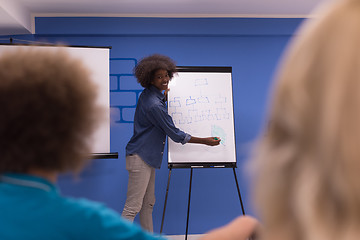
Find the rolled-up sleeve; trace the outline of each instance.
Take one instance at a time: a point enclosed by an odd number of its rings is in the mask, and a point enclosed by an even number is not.
[[[170,115],[167,113],[166,108],[161,106],[156,105],[152,107],[148,113],[148,116],[147,116],[149,120],[155,127],[159,128],[164,131],[166,135],[167,135],[175,142],[181,143],[183,144],[187,143],[190,139],[191,137],[192,136],[182,131],[176,127]]]
[[[189,142],[191,138],[191,135],[186,133],[186,136],[183,142],[180,143],[185,144]]]

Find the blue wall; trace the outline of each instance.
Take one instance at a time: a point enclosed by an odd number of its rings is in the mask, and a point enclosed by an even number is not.
[[[63,43],[71,45],[111,46],[110,66],[111,144],[111,152],[119,152],[119,160],[96,160],[75,180],[69,176],[63,176],[59,183],[63,194],[72,196],[85,197],[103,202],[121,213],[125,202],[127,185],[127,172],[125,168],[124,148],[132,133],[132,122],[137,95],[142,89],[136,82],[130,72],[138,59],[153,53],[168,55],[176,61],[178,65],[195,66],[232,66],[233,72],[235,130],[238,168],[236,169],[240,188],[247,214],[255,215],[250,196],[251,188],[245,165],[250,145],[263,126],[269,88],[278,61],[286,45],[302,19],[193,18],[113,18],[63,17],[53,18],[41,17],[36,19],[36,35],[14,36],[14,38],[53,43]],[[226,223],[241,214],[241,210],[232,169],[194,169],[189,228],[189,234],[203,233]],[[170,188],[163,232],[167,234],[184,234],[185,230],[190,169],[173,169],[171,179]],[[167,159],[164,158],[161,169],[156,171],[156,196],[157,200],[154,210],[154,231],[159,232],[169,171],[167,167]]]

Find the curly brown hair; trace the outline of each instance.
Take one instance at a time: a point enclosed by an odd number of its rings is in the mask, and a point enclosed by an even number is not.
[[[95,104],[96,86],[90,81],[88,72],[79,60],[71,58],[64,50],[50,51],[42,50],[26,47],[19,50],[6,52],[0,57],[0,159],[0,173],[9,172],[26,173],[32,168],[59,172],[80,170],[89,155],[88,139],[99,120],[98,113],[102,110]]]
[[[154,74],[158,69],[163,69],[167,71],[171,80],[176,72],[177,72],[176,67],[176,63],[170,58],[166,56],[158,54],[154,54],[140,60],[136,67],[135,67],[133,71],[135,76],[142,87],[146,88],[150,87],[152,80],[153,82]]]

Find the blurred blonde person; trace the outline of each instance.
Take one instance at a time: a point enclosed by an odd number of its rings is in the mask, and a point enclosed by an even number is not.
[[[317,18],[308,20],[301,29],[288,50],[278,74],[269,115],[270,128],[267,133],[261,138],[255,151],[255,199],[263,226],[261,240],[351,240],[360,239],[360,70],[360,0],[343,0],[323,8],[316,14]]]

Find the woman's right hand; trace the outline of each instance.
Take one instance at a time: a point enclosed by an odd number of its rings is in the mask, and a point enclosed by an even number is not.
[[[203,138],[195,137],[192,136],[190,140],[189,139],[189,143],[195,143],[202,144],[210,146],[216,146],[220,144],[221,139],[218,137],[207,137]]]

